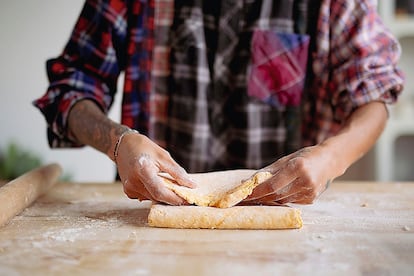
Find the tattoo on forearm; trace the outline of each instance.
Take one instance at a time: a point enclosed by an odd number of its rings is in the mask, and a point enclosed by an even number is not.
[[[70,114],[70,130],[79,142],[89,145],[97,149],[106,154],[111,151],[113,137],[117,137],[125,130],[125,126],[115,123],[108,118],[106,116],[99,108],[96,104],[85,100],[76,104]]]

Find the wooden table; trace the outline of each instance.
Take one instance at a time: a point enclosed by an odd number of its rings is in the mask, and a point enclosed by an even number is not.
[[[53,274],[88,275],[92,274],[119,275],[270,275],[414,275],[414,183],[343,183],[337,182],[313,205],[301,206],[304,222],[303,228],[295,230],[187,230],[151,228],[146,225],[149,203],[127,199],[119,183],[107,184],[92,183],[88,184],[60,183],[46,195],[0,230],[0,275],[37,274]]]

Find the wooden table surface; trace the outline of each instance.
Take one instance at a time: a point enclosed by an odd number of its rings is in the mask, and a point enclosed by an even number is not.
[[[79,275],[101,274],[110,275],[304,275],[414,275],[414,183],[390,183],[336,182],[313,205],[301,206],[304,223],[303,228],[295,230],[187,230],[153,228],[146,226],[149,203],[130,200],[124,195],[120,184],[91,183],[87,184],[60,183],[34,204],[0,230],[0,275],[74,274]]]

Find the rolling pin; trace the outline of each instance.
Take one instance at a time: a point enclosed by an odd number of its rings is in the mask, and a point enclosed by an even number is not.
[[[63,169],[58,164],[55,163],[37,168],[28,172],[0,187],[0,227],[6,224],[14,217],[30,205],[40,196],[50,189],[57,181]]]

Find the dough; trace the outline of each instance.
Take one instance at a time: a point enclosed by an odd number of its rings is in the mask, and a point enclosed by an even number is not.
[[[227,171],[222,171],[206,173],[190,174],[197,186],[193,189],[175,184],[173,179],[168,174],[161,174],[164,178],[166,186],[191,204],[195,204],[199,206],[171,206],[155,204],[151,207],[148,219],[149,225],[156,227],[179,228],[207,228],[230,229],[280,229],[299,228],[303,225],[299,210],[285,206],[235,206],[252,193],[253,189],[272,175],[268,172],[257,172],[253,170],[231,170]]]
[[[177,228],[234,229],[285,229],[302,228],[302,222],[300,210],[294,208],[282,206],[236,206],[229,208],[201,207],[202,206],[170,206],[158,204],[154,204],[151,208],[148,218],[149,225],[154,227]]]
[[[257,172],[253,170],[230,170],[228,171],[222,171],[206,173],[191,174],[191,176],[197,185],[197,187],[193,189],[175,184],[171,177],[168,175],[163,174],[166,186],[181,197],[187,200],[188,203],[200,206],[207,206],[223,208],[227,208],[235,205],[251,194],[254,188],[267,179],[271,177],[270,172]]]

